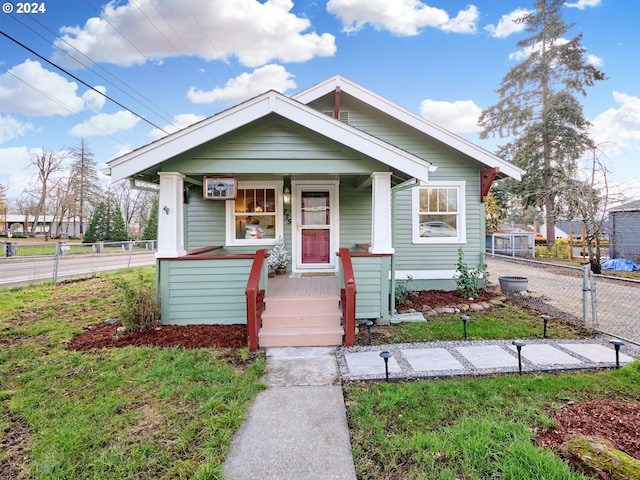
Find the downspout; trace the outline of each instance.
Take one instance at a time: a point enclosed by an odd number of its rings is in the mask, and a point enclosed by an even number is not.
[[[391,205],[391,210],[392,219],[391,217],[392,229],[392,247],[395,252],[396,238],[396,193],[404,190],[413,188],[420,185],[420,180],[414,178],[390,188],[392,192]],[[395,253],[391,256],[391,268],[390,272],[391,278],[390,305],[390,316],[392,316],[395,311],[395,290],[396,286],[395,271]]]

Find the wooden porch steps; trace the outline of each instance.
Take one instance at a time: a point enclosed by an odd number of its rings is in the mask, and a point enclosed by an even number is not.
[[[259,335],[259,347],[318,346],[335,346],[342,345],[343,331],[341,324],[341,311],[339,307],[339,296],[300,297],[266,296],[265,301],[265,309],[262,314],[262,325]]]

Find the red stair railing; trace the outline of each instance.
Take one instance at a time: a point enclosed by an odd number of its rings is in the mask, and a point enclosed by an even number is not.
[[[349,347],[355,345],[355,325],[356,303],[356,287],[351,256],[349,249],[345,248],[339,248],[339,255],[341,259],[344,285],[344,288],[341,288],[341,300],[345,338],[345,345]]]
[[[258,338],[261,323],[261,317],[263,310],[263,304],[265,293],[264,289],[260,290],[260,282],[267,252],[264,248],[256,252],[245,291],[246,299],[247,318],[248,340],[250,351],[255,351],[259,349]]]

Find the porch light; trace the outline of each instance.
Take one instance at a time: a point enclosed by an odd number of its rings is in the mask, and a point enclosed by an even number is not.
[[[289,204],[291,200],[291,196],[290,191],[288,187],[285,187],[283,193],[283,201],[285,204]]]

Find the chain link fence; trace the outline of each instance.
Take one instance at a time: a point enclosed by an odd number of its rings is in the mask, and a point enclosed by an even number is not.
[[[86,277],[100,272],[155,265],[156,240],[144,241],[100,242],[91,244],[58,242],[14,242],[10,241],[0,242],[0,286],[13,286],[44,281],[56,282],[64,279]]]
[[[579,324],[590,330],[606,334],[640,345],[640,281],[609,276],[592,274],[588,267],[572,267],[529,259],[496,255],[487,255],[488,276],[489,285],[500,286],[503,293],[513,301],[533,308],[544,314]]]

